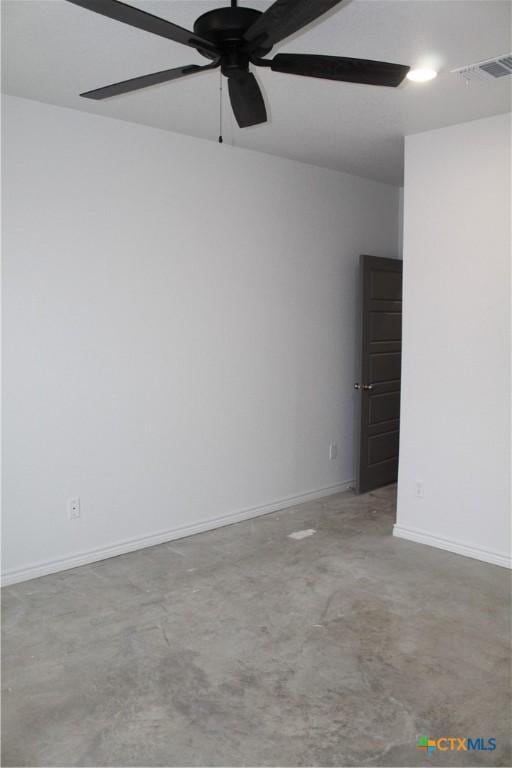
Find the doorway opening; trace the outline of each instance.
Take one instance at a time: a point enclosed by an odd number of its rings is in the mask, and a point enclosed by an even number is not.
[[[402,318],[402,260],[362,255],[360,261],[361,292],[360,309],[360,379],[353,385],[359,394],[357,429],[356,460],[356,492],[362,493],[396,482],[398,474],[401,372]]]

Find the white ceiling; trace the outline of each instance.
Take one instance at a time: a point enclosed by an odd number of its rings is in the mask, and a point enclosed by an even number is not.
[[[345,0],[331,13],[273,50],[353,56],[413,65],[430,64],[439,69],[439,78],[427,84],[405,83],[398,89],[353,85],[274,73],[266,69],[255,70],[265,93],[270,123],[241,130],[235,124],[226,100],[224,111],[224,141],[241,146],[400,185],[403,173],[403,135],[510,111],[512,77],[466,85],[449,70],[511,51],[511,2],[507,0]],[[102,102],[80,99],[79,92],[132,77],[184,64],[207,62],[193,50],[93,13],[62,0],[2,0],[3,92],[217,141],[219,116],[219,71],[204,73]],[[131,0],[132,4],[189,28],[201,12],[228,4],[225,0]],[[241,0],[240,4],[265,9],[270,2]]]

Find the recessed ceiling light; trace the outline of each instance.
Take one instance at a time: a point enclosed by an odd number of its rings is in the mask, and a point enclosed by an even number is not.
[[[437,76],[437,72],[430,68],[416,68],[410,70],[407,75],[407,79],[416,82],[426,82],[433,79]]]

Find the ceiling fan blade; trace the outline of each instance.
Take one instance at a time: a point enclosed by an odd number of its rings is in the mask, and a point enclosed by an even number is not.
[[[67,0],[71,3],[110,18],[188,46],[205,49],[216,53],[214,44],[190,31],[161,18],[117,0]]]
[[[220,65],[220,60],[205,66],[191,65],[170,69],[130,79],[99,88],[79,94],[83,97],[96,100],[100,100],[126,93],[142,89],[150,86],[180,78],[201,71],[212,69]]]
[[[248,72],[228,78],[228,84],[230,99],[233,111],[238,124],[242,128],[266,122],[267,118],[265,104],[257,81],[253,74]]]
[[[270,66],[273,71],[292,74],[346,82],[395,87],[399,85],[408,73],[410,67],[403,65],[362,59],[319,55],[295,54],[278,54],[272,60]]]
[[[281,40],[287,37],[316,19],[335,6],[343,0],[276,0],[256,21],[244,34],[244,38],[252,47],[261,46],[272,46]]]

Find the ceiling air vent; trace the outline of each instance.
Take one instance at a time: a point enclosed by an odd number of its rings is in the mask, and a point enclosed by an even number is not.
[[[476,80],[487,80],[490,78],[495,79],[503,77],[508,75],[512,75],[512,53],[510,54],[505,54],[501,56],[452,70],[452,73],[456,74],[463,78],[466,82]]]

